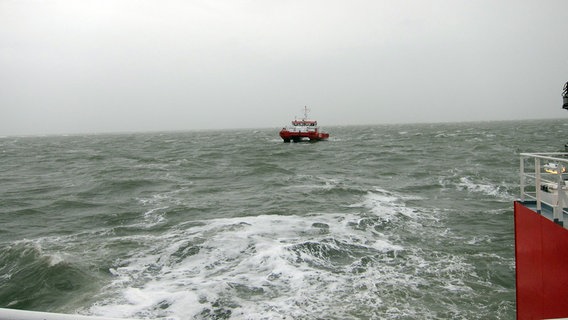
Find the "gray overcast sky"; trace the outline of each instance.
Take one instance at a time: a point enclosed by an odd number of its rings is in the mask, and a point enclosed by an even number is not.
[[[0,0],[0,135],[246,128],[280,128],[301,113],[302,106],[307,105],[312,109],[311,116],[324,125],[434,122],[549,118],[568,118],[568,113],[561,109],[561,88],[568,79],[568,0],[343,0],[16,0]]]

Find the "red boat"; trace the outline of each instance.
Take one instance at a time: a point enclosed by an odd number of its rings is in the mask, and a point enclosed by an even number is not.
[[[520,199],[514,203],[515,242],[516,295],[517,319],[555,319],[568,317],[568,231],[567,227],[568,213],[568,175],[565,170],[568,166],[568,153],[522,153],[520,162],[521,168]],[[563,108],[568,109],[568,81],[564,89],[563,100]]]
[[[294,120],[291,122],[292,126],[283,127],[279,134],[281,138],[286,142],[292,142],[290,141],[299,142],[307,139],[310,141],[316,141],[325,140],[329,138],[329,133],[324,132],[320,131],[320,129],[317,125],[317,121],[313,120],[308,120],[308,108],[304,106],[304,118],[300,120]]]

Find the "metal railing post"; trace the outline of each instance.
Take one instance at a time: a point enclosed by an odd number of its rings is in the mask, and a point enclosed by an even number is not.
[[[536,202],[537,200],[536,207],[537,213],[541,214],[541,193],[539,192],[541,188],[541,182],[540,163],[540,159],[537,157],[535,157],[535,178],[536,198]]]
[[[566,202],[565,200],[566,196],[565,193],[565,188],[563,178],[563,173],[564,165],[560,163],[557,163],[557,197],[555,205],[553,211],[553,221],[559,225],[563,226],[563,209]]]
[[[521,201],[525,202],[525,185],[526,181],[525,177],[524,158],[522,155],[520,158],[520,196]]]

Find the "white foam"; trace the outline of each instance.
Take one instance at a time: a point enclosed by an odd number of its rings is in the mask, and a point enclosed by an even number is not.
[[[437,281],[438,290],[456,294],[467,293],[471,290],[462,280],[463,275],[475,273],[464,260],[443,252],[426,252],[421,248],[398,242],[399,237],[396,232],[382,231],[381,227],[386,224],[391,228],[400,228],[415,233],[430,232],[421,224],[427,219],[437,219],[435,213],[408,207],[405,201],[414,197],[378,188],[362,196],[360,202],[350,206],[351,213],[313,213],[303,216],[270,215],[193,221],[178,226],[164,235],[133,235],[130,240],[140,243],[140,252],[119,262],[120,266],[110,270],[115,278],[102,292],[98,303],[90,308],[90,313],[98,316],[178,319],[224,317],[254,319],[276,319],[310,317],[323,317],[351,318],[362,308],[381,309],[381,316],[419,315],[423,316],[430,313],[420,304],[393,302],[397,295],[388,292],[393,289],[401,292],[417,292]],[[436,237],[448,237],[452,235],[447,230]]]
[[[406,206],[405,201],[410,200],[419,200],[422,198],[411,196],[405,196],[389,191],[377,187],[374,192],[368,192],[362,202],[350,206],[353,207],[360,207],[368,209],[373,214],[385,221],[390,222],[396,222],[400,220],[401,216],[404,216],[411,219],[417,219],[420,213],[415,209]]]
[[[141,222],[133,226],[145,228],[150,228],[167,222],[166,215],[167,210],[173,205],[179,205],[180,203],[178,194],[187,190],[184,187],[173,191],[153,195],[150,197],[137,199],[143,207],[148,208],[142,215],[143,220]]]
[[[56,253],[54,254],[52,254],[47,257],[48,261],[48,264],[50,267],[55,266],[65,261],[65,260],[62,254]]]
[[[339,179],[336,179],[318,176],[306,175],[297,175],[291,178],[288,178],[288,182],[291,182],[290,186],[286,187],[285,189],[295,190],[299,190],[305,193],[309,193],[315,190],[331,190],[340,186],[341,182]]]
[[[21,255],[25,255],[31,251],[39,258],[44,259],[45,262],[47,262],[48,266],[52,267],[64,262],[67,257],[67,254],[58,251],[52,252],[46,252],[43,248],[42,243],[48,238],[37,238],[39,239],[31,240],[25,239],[14,242],[14,245],[18,246],[22,246],[25,248]],[[59,237],[53,237],[52,240],[61,241]]]
[[[90,310],[95,315],[129,317],[149,314],[183,319],[208,310],[213,313],[218,301],[230,300],[238,306],[232,308],[232,312],[250,315],[305,314],[305,306],[294,305],[309,298],[311,307],[332,303],[322,301],[330,298],[320,292],[352,286],[349,279],[339,277],[331,271],[315,267],[311,264],[328,258],[301,251],[294,251],[307,243],[324,244],[331,249],[340,250],[340,246],[356,245],[362,249],[378,253],[404,250],[402,246],[393,244],[369,231],[354,230],[351,226],[360,218],[356,215],[334,214],[315,214],[308,216],[260,216],[204,221],[204,225],[181,228],[178,233],[159,237],[147,237],[146,244],[153,244],[134,258],[124,262],[127,266],[111,270],[116,279],[105,291],[114,293]],[[335,242],[328,242],[331,234]],[[167,307],[162,308],[156,306],[164,305],[166,300]]]
[[[497,186],[493,184],[489,183],[474,182],[471,177],[464,176],[460,178],[460,183],[457,184],[458,189],[465,190],[475,193],[479,193],[498,198],[506,200],[511,200],[512,198],[501,186]]]

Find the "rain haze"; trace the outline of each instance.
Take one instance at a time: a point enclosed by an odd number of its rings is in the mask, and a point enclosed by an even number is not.
[[[138,0],[0,0],[0,135],[18,135],[251,128],[280,128],[302,112],[303,105],[311,108],[311,116],[325,126],[371,124],[535,119],[568,117],[561,107],[561,90],[568,77],[568,1],[420,0],[327,1]]]

